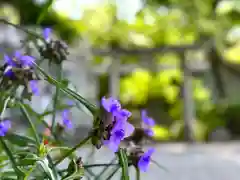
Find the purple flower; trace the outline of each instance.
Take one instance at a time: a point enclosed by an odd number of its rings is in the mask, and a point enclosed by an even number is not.
[[[154,148],[151,148],[141,156],[140,157],[138,161],[138,167],[140,170],[141,171],[146,172],[148,169],[151,159],[151,157],[155,150]]]
[[[13,56],[14,57],[7,56],[9,55],[4,54],[4,61],[6,65],[7,63],[7,68],[5,70],[4,74],[8,76],[12,76],[13,74],[12,68],[15,67],[21,68],[32,67],[35,60],[36,59],[32,57],[27,55],[22,55],[19,51],[15,51],[15,52]]]
[[[43,31],[43,35],[44,39],[48,42],[50,41],[50,37],[52,32],[52,29],[50,28],[45,28]]]
[[[3,120],[5,121],[0,121],[0,136],[5,136],[8,131],[11,127],[11,122],[8,120]]]
[[[9,55],[4,54],[4,61],[7,66],[4,72],[4,76],[5,75],[9,77],[13,77],[14,75],[13,70],[12,72],[12,67],[16,67],[17,66],[13,59],[8,56]],[[16,55],[16,52],[15,53]]]
[[[34,63],[35,59],[34,57],[26,55],[22,55],[24,56],[21,56],[20,60],[23,67],[32,67]]]
[[[113,115],[118,112],[121,108],[121,106],[120,102],[112,97],[107,98],[107,100],[104,96],[103,98],[102,96],[101,103],[104,109],[108,112],[113,114]]]
[[[153,126],[155,125],[155,121],[151,118],[147,116],[147,114],[146,110],[142,110],[141,113],[142,119],[145,124],[152,127]]]
[[[68,129],[72,129],[73,127],[72,121],[69,119],[70,113],[71,112],[67,109],[66,109],[62,111],[62,115],[63,123]]]
[[[8,56],[9,55],[4,54],[4,61],[7,65],[15,67],[13,66],[16,66],[16,64],[13,60],[13,59]]]
[[[116,152],[117,151],[121,141],[125,138],[129,136],[133,133],[134,129],[135,129],[133,125],[127,122],[127,120],[117,120],[113,128],[110,133],[110,138],[109,140],[105,140],[104,143],[110,149],[114,152]]]
[[[143,128],[145,133],[149,136],[153,136],[154,134],[153,130],[150,128],[153,127],[155,125],[155,121],[151,118],[147,116],[147,114],[146,110],[142,110],[141,113],[142,123],[143,121],[142,125],[142,129]]]
[[[119,109],[119,110],[114,112],[114,114],[118,120],[126,120],[133,114],[131,112],[125,109]]]
[[[39,81],[35,80],[31,80],[29,83],[31,89],[33,94],[36,95],[40,95],[38,86],[37,82]]]
[[[121,108],[121,106],[120,102],[112,97],[107,98],[103,97],[101,100],[101,103],[104,109],[114,117],[115,117],[114,121],[112,123],[113,127],[107,132],[110,136],[108,140],[104,140],[103,143],[110,149],[115,152],[117,151],[120,144],[123,139],[131,135],[135,129],[134,126],[127,121],[128,119],[132,114],[128,110],[124,109]]]

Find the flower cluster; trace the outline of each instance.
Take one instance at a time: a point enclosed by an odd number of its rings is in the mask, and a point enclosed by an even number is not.
[[[35,61],[34,57],[22,54],[18,51],[17,51],[11,56],[4,54],[4,64],[0,69],[2,73],[3,77],[1,83],[1,88],[5,90],[6,90],[12,86],[13,84],[18,85],[23,85],[27,91],[28,93],[30,87],[32,93],[36,95],[40,93],[39,92],[37,86],[37,80],[33,67]]]
[[[125,109],[122,109],[121,105],[119,101],[111,97],[107,98],[103,97],[101,101],[101,104],[106,111],[111,114],[111,122],[108,122],[108,124],[105,129],[106,131],[107,129],[108,136],[103,140],[103,144],[105,145],[114,152],[117,152],[119,148],[121,141],[128,137],[133,133],[135,129],[134,126],[127,121],[130,116],[131,116],[131,112]],[[144,151],[140,148],[133,148],[130,152],[129,156],[132,161],[133,165],[134,165],[144,172],[147,171],[148,167],[150,163],[151,157],[154,151],[154,148],[150,148],[149,150],[144,153]],[[149,135],[153,135],[153,133],[149,127],[151,127],[155,124],[153,119],[148,117],[146,113],[146,111],[142,111],[142,118],[144,125],[144,131]]]
[[[112,118],[112,122],[105,128],[108,130],[108,134],[107,138],[103,140],[103,144],[109,147],[113,152],[117,152],[120,144],[123,139],[131,135],[134,131],[134,126],[128,122],[128,118],[131,116],[131,112],[125,109],[122,109],[119,101],[111,97],[109,98],[102,97],[101,103],[105,110],[109,113],[111,113]]]
[[[43,32],[43,37],[45,41],[45,45],[44,47],[40,47],[39,51],[42,57],[47,59],[51,62],[53,62],[56,64],[61,64],[63,60],[66,60],[69,53],[68,51],[68,47],[65,42],[58,40],[54,40],[51,38],[52,30],[49,28],[45,28]]]

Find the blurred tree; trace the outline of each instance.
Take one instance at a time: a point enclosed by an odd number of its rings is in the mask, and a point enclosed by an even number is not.
[[[124,19],[117,19],[117,12],[118,10],[114,3],[103,3],[96,7],[85,8],[82,18],[78,20],[71,20],[50,8],[40,23],[41,26],[53,26],[64,40],[72,41],[80,36],[87,37],[94,47],[109,48],[123,47],[128,48],[155,47],[163,45],[178,45],[191,44],[200,41],[211,41],[213,46],[207,55],[210,62],[215,79],[220,95],[224,96],[224,87],[221,78],[221,74],[219,70],[224,64],[221,62],[238,63],[240,54],[239,47],[240,38],[232,35],[234,29],[240,28],[240,4],[238,0],[203,0],[199,1],[179,0],[144,0],[144,6],[140,11],[136,13],[134,22],[129,22]],[[163,70],[154,74],[147,69],[140,69],[121,79],[121,99],[126,103],[130,102],[134,105],[143,107],[149,98],[158,98],[168,104],[167,110],[172,119],[176,120],[180,120],[182,116],[181,86],[182,82],[182,75],[179,66],[179,61],[177,53],[168,53],[166,54],[156,54],[155,58],[158,64],[171,65],[175,67],[171,70]],[[11,4],[20,12],[20,23],[24,25],[35,25],[45,6],[36,4],[31,0],[1,0],[0,4]],[[197,104],[197,112],[208,113],[213,107],[210,90],[204,87],[203,83],[197,78],[194,79],[194,97]],[[200,120],[206,116],[198,115],[200,122],[196,125],[202,128],[205,133],[216,127],[218,123],[213,123],[214,125],[207,125],[206,121]],[[122,63],[139,63],[139,58],[135,56],[122,57]],[[176,125],[181,128],[179,121],[169,126],[170,129],[175,129]],[[95,63],[101,63],[103,58],[101,57],[95,57]],[[168,133],[158,133],[163,135],[172,136]],[[215,114],[216,118],[211,119],[218,119],[219,115]],[[198,132],[199,136],[205,136]],[[202,51],[201,55],[205,54]]]

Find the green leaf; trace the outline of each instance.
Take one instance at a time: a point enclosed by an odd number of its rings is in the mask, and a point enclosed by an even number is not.
[[[34,165],[36,163],[37,159],[35,158],[26,158],[22,159],[17,163],[19,167],[20,166],[27,166]]]
[[[18,178],[15,172],[15,171],[8,170],[0,173],[1,180],[15,180],[16,179],[17,180]]]
[[[30,144],[35,144],[35,141],[32,139],[28,137],[12,133],[10,134],[8,134],[4,137],[13,144],[20,146],[24,146],[24,147],[29,145]]]
[[[29,123],[30,126],[36,142],[38,146],[39,147],[41,143],[40,144],[40,140],[34,124],[32,121],[30,116],[27,110],[27,106],[24,104],[20,102],[18,102],[19,105],[22,112],[26,119]]]
[[[125,149],[120,148],[118,152],[119,161],[122,168],[122,180],[129,180],[128,165],[128,159],[127,154]]]
[[[138,168],[134,168],[136,169],[136,180],[140,180],[141,179],[141,175],[139,169]]]
[[[57,177],[55,177],[53,172],[48,165],[48,160],[46,159],[42,159],[44,160],[38,160],[37,163],[38,164],[42,167],[44,171],[48,176],[51,180],[57,180]]]
[[[22,177],[23,173],[17,166],[15,159],[11,150],[6,143],[2,137],[0,137],[0,142],[2,146],[2,147],[5,151],[8,156],[10,161],[11,161],[11,163],[16,175],[18,176],[18,178]]]
[[[50,76],[41,68],[35,64],[37,68],[40,72],[46,79],[49,83],[55,85],[55,86],[59,86],[60,90],[67,94],[73,98],[77,100],[83,104],[92,114],[96,114],[95,113],[97,109],[97,107],[91,103],[89,102],[84,98],[75,92],[68,88],[60,82],[59,82]]]
[[[40,116],[38,117],[42,118],[42,117],[50,115],[54,113],[54,110],[47,110],[42,113],[38,115]],[[60,111],[67,109],[69,109],[73,107],[74,106],[64,105],[59,105],[61,106],[57,106],[57,110]]]
[[[76,162],[75,160],[72,160],[69,165],[67,170],[68,172],[68,173],[65,178],[62,179],[64,180],[73,180],[81,178],[84,176],[84,169],[79,167]]]
[[[42,21],[52,6],[54,1],[55,0],[48,0],[45,4],[41,13],[37,20],[36,24],[39,25]]]
[[[57,112],[57,106],[60,95],[60,87],[58,86],[57,85],[55,95],[53,101],[53,109],[54,111],[52,117],[51,132],[54,133],[55,133],[55,123]],[[61,81],[62,77],[62,70],[61,66],[60,66],[57,71],[57,75],[58,81]]]
[[[91,138],[91,136],[87,136],[89,137],[84,138],[81,142],[76,145],[71,149],[64,154],[58,161],[54,164],[55,166],[62,162],[64,159],[68,157],[79,148],[86,144]]]

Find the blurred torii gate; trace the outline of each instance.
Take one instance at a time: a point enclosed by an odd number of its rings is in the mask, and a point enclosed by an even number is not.
[[[111,57],[111,63],[110,67],[105,68],[97,67],[92,71],[97,74],[101,74],[109,71],[109,83],[110,87],[109,91],[112,96],[118,97],[119,94],[120,76],[121,73],[128,73],[132,72],[135,68],[140,66],[135,64],[133,67],[128,65],[124,67],[121,63],[120,58],[121,56],[134,55],[140,56],[140,60],[142,58],[150,57],[150,62],[140,65],[146,67],[147,67],[153,72],[159,71],[161,69],[172,68],[174,67],[157,67],[157,66],[154,60],[154,54],[161,54],[169,52],[173,52],[178,54],[180,58],[181,63],[181,69],[183,73],[183,94],[184,110],[183,108],[184,114],[184,130],[185,140],[192,142],[194,141],[193,128],[193,122],[195,118],[195,112],[193,96],[192,91],[193,93],[192,86],[192,73],[194,72],[193,68],[190,68],[188,62],[186,58],[186,53],[189,51],[199,50],[204,48],[203,43],[199,43],[191,45],[186,45],[170,46],[151,48],[126,49],[122,48],[117,48],[104,50],[98,49],[93,49],[87,45],[88,46],[84,51],[84,55],[87,59],[91,59],[91,55],[103,56],[107,56]],[[193,67],[198,70],[206,71],[207,67],[201,64],[199,67]],[[79,55],[79,48],[78,53]]]
[[[150,62],[145,62],[145,64],[141,64],[140,66],[149,68],[152,72],[160,71],[160,69],[173,68],[175,67],[161,67],[163,66],[158,67],[154,60],[154,54],[161,54],[169,52],[173,52],[178,54],[180,58],[180,67],[183,73],[183,94],[184,110],[183,108],[184,116],[184,140],[190,142],[194,142],[194,134],[193,125],[195,118],[195,105],[193,97],[192,80],[192,73],[198,71],[204,71],[208,69],[208,65],[201,64],[197,67],[191,67],[186,57],[186,53],[190,51],[194,51],[199,50],[204,48],[202,44],[192,44],[194,45],[189,45],[169,46],[153,48],[146,48],[130,49],[118,48],[106,50],[98,49],[92,49],[91,51],[93,55],[102,56],[107,56],[111,58],[110,66],[106,67],[95,67],[94,72],[100,74],[107,72],[109,73],[109,93],[113,96],[117,98],[119,94],[120,76],[121,72],[126,74],[131,72],[140,65],[126,66],[122,65],[121,64],[120,56],[132,55],[139,56],[141,60],[141,58],[149,57]]]

